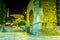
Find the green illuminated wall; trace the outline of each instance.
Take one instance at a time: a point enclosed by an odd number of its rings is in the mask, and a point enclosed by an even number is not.
[[[0,24],[3,24],[5,22],[6,16],[6,10],[5,5],[2,0],[0,0]]]
[[[60,23],[60,0],[56,0],[56,4],[57,14],[57,22]]]

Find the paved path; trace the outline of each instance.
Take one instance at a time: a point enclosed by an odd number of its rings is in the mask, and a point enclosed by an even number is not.
[[[25,32],[0,32],[0,40],[60,40],[60,36],[38,36],[30,35]]]

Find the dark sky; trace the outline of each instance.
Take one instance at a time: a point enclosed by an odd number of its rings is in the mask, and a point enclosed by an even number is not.
[[[3,0],[6,5],[6,7],[10,9],[10,13],[21,13],[22,12],[22,8],[23,10],[25,7],[25,10],[29,2],[29,0]]]

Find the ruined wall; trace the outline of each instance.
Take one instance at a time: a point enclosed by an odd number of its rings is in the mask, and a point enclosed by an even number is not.
[[[50,30],[52,31],[52,29],[55,30],[54,28],[56,28],[57,25],[56,24],[57,23],[57,15],[56,15],[56,0],[39,0],[39,2],[40,4],[39,4],[39,9],[36,9],[39,10],[39,21],[40,21],[39,24],[41,25],[39,27],[40,27],[40,29],[43,29],[44,31],[47,29],[47,31]],[[31,25],[29,24],[29,12],[30,12],[30,10],[33,10],[33,13],[34,13],[34,20],[36,18],[37,19],[37,17],[35,17],[36,16],[35,12],[37,12],[38,13],[37,11],[34,11],[34,9],[37,6],[34,4],[34,0],[31,0],[28,5],[28,7],[27,7],[27,22],[28,24],[27,25]],[[34,24],[34,21],[33,21],[33,24]],[[36,2],[36,1],[35,2]],[[38,4],[37,4],[38,5]],[[35,6],[35,7],[34,6]],[[34,26],[33,26],[34,27]]]
[[[40,0],[41,5],[40,8],[44,9],[42,10],[43,12],[43,17],[42,15],[43,19],[42,18],[43,22],[41,26],[43,25],[44,28],[49,28],[56,27],[57,20],[56,9],[56,0]]]
[[[30,0],[30,1],[27,7],[27,17],[26,15],[27,22],[27,26],[31,25],[29,23],[29,14],[32,9],[33,12],[33,1],[35,0]]]

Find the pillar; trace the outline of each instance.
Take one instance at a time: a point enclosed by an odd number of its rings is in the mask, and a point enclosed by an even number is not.
[[[33,34],[38,35],[40,30],[39,23],[40,22],[39,17],[39,0],[34,0],[34,20],[33,25],[34,23],[33,30]]]

